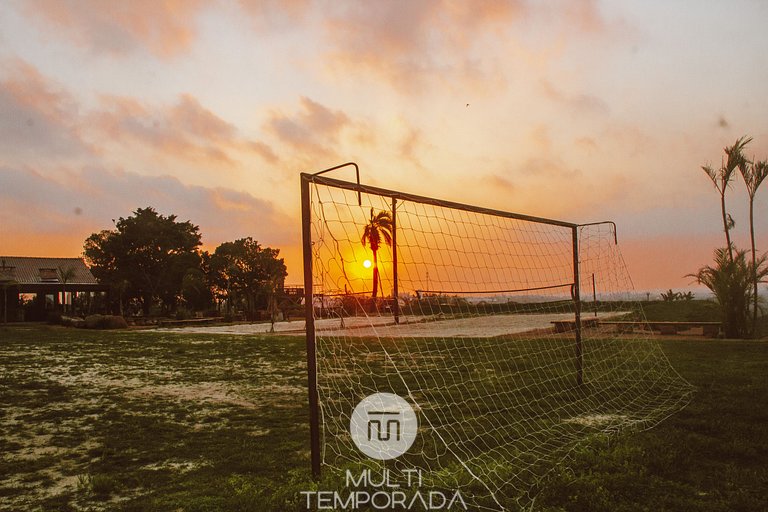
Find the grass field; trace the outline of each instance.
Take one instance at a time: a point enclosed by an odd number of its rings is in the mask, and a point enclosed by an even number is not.
[[[303,338],[183,334],[148,332],[98,332],[46,327],[0,328],[0,510],[173,510],[196,511],[235,510],[302,510],[299,491],[313,489],[308,472],[308,438]],[[544,485],[535,502],[536,510],[656,510],[747,511],[764,510],[768,494],[768,359],[768,343],[753,341],[705,341],[699,338],[661,341],[664,350],[677,370],[698,389],[690,405],[652,430],[614,438],[611,442],[595,439],[578,449],[568,469],[560,468]]]

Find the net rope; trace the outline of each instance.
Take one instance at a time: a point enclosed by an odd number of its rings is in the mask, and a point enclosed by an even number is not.
[[[323,470],[339,473],[351,468],[422,469],[425,487],[460,491],[471,509],[514,509],[531,503],[553,468],[566,463],[573,450],[590,438],[649,428],[686,405],[693,388],[673,369],[656,340],[642,328],[605,324],[633,312],[635,320],[643,320],[633,296],[633,287],[610,224],[578,227],[583,384],[578,385],[575,340],[573,228],[399,199],[395,207],[398,299],[394,299],[394,248],[382,240],[376,256],[379,275],[378,298],[372,298],[373,270],[363,264],[374,259],[370,246],[360,242],[372,213],[392,212],[392,197],[358,192],[311,182],[310,191],[313,285]],[[361,399],[376,392],[393,392],[407,399],[418,413],[420,427],[415,444],[398,459],[382,462],[368,458],[356,448],[348,432],[351,413]]]

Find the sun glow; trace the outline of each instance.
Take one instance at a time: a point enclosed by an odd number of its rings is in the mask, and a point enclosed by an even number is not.
[[[365,269],[371,268],[372,264],[370,260],[367,259],[363,261],[363,267],[367,268]]]

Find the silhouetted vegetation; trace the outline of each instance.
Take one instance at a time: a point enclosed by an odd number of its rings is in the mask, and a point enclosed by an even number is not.
[[[736,140],[735,144],[724,148],[726,157],[717,170],[708,165],[701,166],[713,183],[720,196],[721,212],[726,243],[726,247],[715,250],[714,265],[703,266],[695,273],[689,275],[712,291],[721,307],[724,331],[727,337],[742,337],[758,335],[758,319],[760,308],[758,284],[763,281],[768,274],[766,263],[768,253],[758,256],[755,245],[753,208],[756,192],[768,174],[768,164],[765,160],[761,161],[750,160],[744,153],[745,148],[753,138],[744,136]],[[751,261],[747,259],[747,253],[735,247],[731,240],[730,231],[735,226],[735,222],[726,209],[726,192],[731,185],[737,169],[743,178],[749,195],[749,217],[751,248]]]
[[[206,255],[205,259],[208,263],[208,277],[215,297],[226,304],[227,314],[231,315],[233,308],[244,312],[249,319],[253,319],[258,310],[267,310],[271,316],[275,311],[287,272],[283,259],[278,258],[279,250],[261,246],[258,242],[249,237],[231,242],[226,242],[217,247],[213,254]]]
[[[189,221],[179,221],[175,215],[165,216],[148,207],[137,209],[132,216],[117,219],[114,229],[94,233],[85,240],[84,255],[94,275],[102,282],[111,286],[114,310],[121,315],[173,315],[177,319],[190,318],[194,312],[218,313],[222,308],[229,320],[237,315],[250,319],[258,318],[260,310],[270,311],[274,317],[280,303],[280,297],[287,272],[283,259],[278,257],[280,250],[262,246],[250,237],[223,243],[211,254],[200,250],[201,238],[200,228]]]
[[[382,242],[390,246],[392,245],[392,215],[388,212],[382,211],[374,215],[374,211],[371,207],[369,223],[365,226],[361,240],[363,246],[370,246],[373,256],[373,280],[372,297],[376,299],[378,291],[379,279],[378,261],[377,254]]]

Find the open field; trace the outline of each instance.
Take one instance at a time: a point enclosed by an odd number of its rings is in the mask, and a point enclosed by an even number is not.
[[[155,332],[98,332],[33,326],[0,329],[0,443],[3,455],[0,465],[0,510],[302,510],[299,490],[309,490],[304,338]],[[768,495],[768,430],[768,410],[761,405],[768,403],[768,346],[765,342],[693,340],[662,340],[663,349],[677,370],[698,389],[690,405],[654,429],[613,439],[610,443],[595,439],[575,452],[570,469],[560,468],[544,485],[535,503],[538,510],[762,510]]]
[[[400,319],[399,324],[395,324],[392,316],[352,316],[343,318],[319,319],[314,322],[317,332],[325,336],[364,337],[406,337],[419,338],[442,337],[464,337],[481,338],[523,333],[543,329],[550,329],[553,321],[573,321],[573,313],[532,313],[530,314],[502,314],[482,316],[420,315],[403,315]],[[270,334],[271,323],[250,323],[247,324],[162,328],[157,331],[173,333],[220,334],[261,335]],[[274,334],[304,335],[305,320],[288,321],[274,324]],[[616,312],[600,312],[599,319],[610,319],[627,315],[626,310]]]

